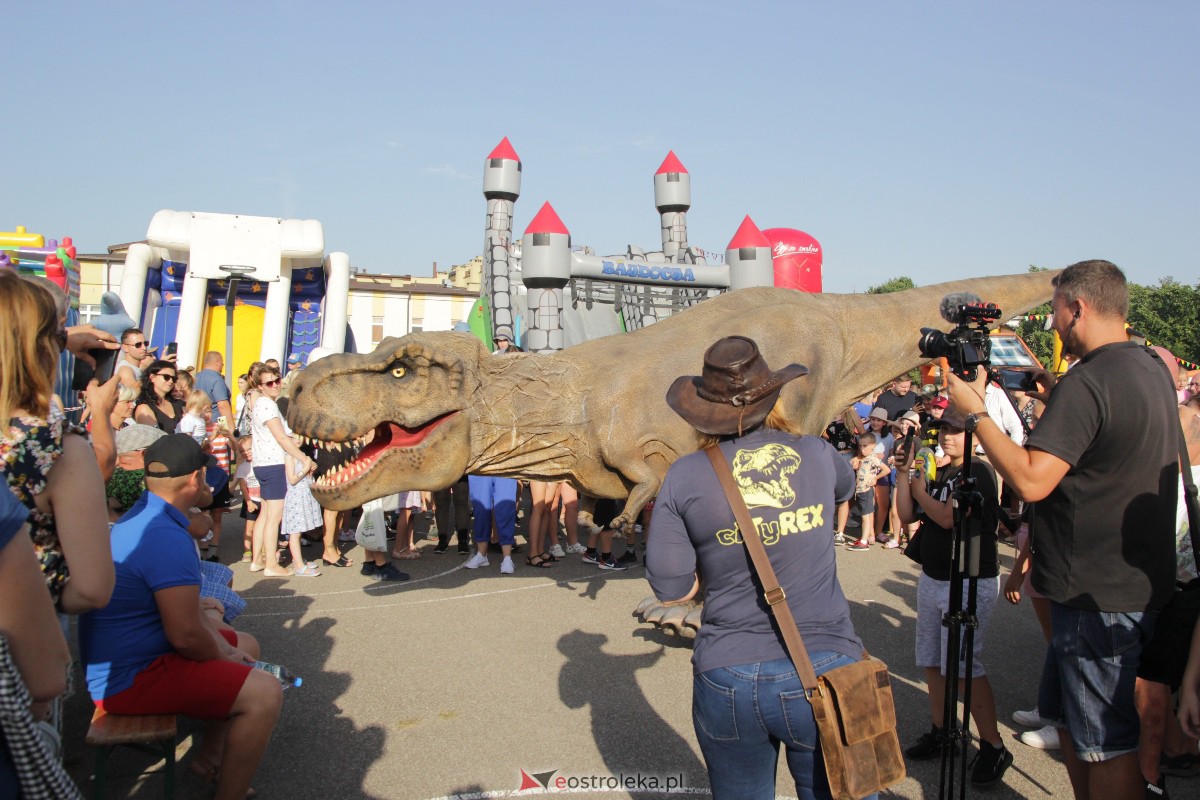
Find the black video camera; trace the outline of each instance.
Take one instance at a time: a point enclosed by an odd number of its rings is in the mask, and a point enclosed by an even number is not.
[[[943,317],[957,326],[953,330],[946,332],[930,328],[922,328],[918,345],[922,355],[928,359],[946,357],[952,373],[967,382],[975,381],[978,366],[983,366],[986,370],[990,365],[991,343],[988,328],[989,323],[1001,318],[1002,312],[994,303],[981,303],[960,304],[942,308]]]

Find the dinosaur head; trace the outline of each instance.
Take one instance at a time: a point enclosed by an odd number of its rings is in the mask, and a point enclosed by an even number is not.
[[[487,354],[478,339],[464,333],[417,334],[383,340],[373,353],[362,355],[346,354],[325,357],[304,370],[291,388],[288,421],[293,431],[312,445],[341,454],[341,461],[318,475],[311,489],[322,506],[340,510],[356,507],[371,499],[406,490],[442,489],[464,474],[470,455],[469,399],[478,387],[478,361]]]

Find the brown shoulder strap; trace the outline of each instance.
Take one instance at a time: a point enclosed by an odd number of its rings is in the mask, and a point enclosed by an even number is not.
[[[764,598],[777,621],[787,649],[803,685],[807,692],[819,691],[816,675],[789,607],[786,601],[786,596],[770,563],[768,555],[739,490],[736,485],[730,468],[718,446],[714,444],[705,449],[733,511],[744,542],[764,590]]]

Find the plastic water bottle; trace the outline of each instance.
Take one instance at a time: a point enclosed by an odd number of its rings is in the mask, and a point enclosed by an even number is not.
[[[302,684],[302,678],[296,676],[284,667],[280,665],[267,662],[257,661],[253,666],[258,669],[265,671],[275,676],[280,682],[283,690],[293,687],[300,687]]]

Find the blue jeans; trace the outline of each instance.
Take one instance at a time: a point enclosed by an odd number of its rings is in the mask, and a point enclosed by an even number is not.
[[[1134,701],[1134,686],[1141,653],[1153,631],[1156,613],[1086,611],[1051,601],[1052,638],[1041,677],[1038,702],[1039,713],[1046,722],[1069,729],[1076,754],[1085,761],[1098,762],[1136,751],[1139,745],[1140,725]]]
[[[490,540],[492,527],[492,517],[494,512],[499,544],[512,546],[515,542],[516,504],[517,500],[517,479],[508,478],[468,475],[469,494],[474,518],[473,538],[475,542],[485,542]]]
[[[799,800],[831,798],[812,710],[791,660],[787,658],[716,669],[693,676],[693,724],[706,763],[713,800],[774,800],[779,744],[783,743]],[[817,675],[853,662],[857,660],[833,651],[812,651],[809,655]]]

